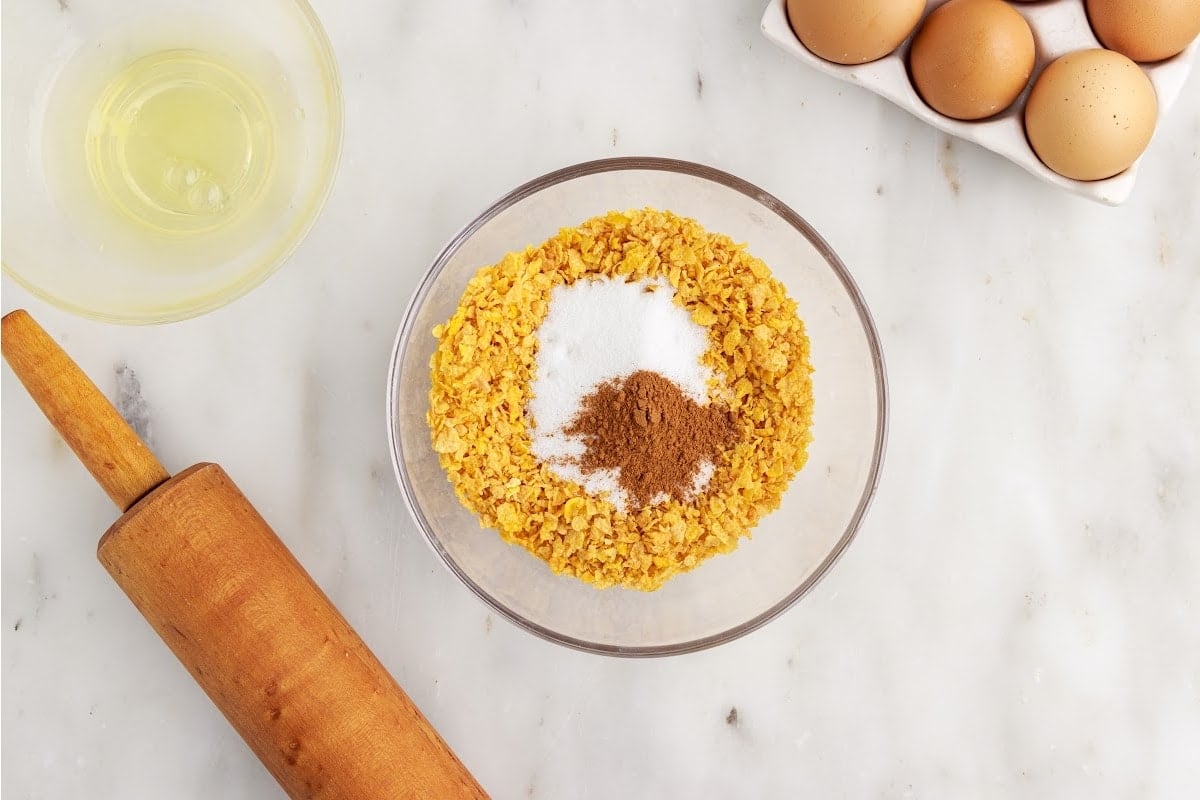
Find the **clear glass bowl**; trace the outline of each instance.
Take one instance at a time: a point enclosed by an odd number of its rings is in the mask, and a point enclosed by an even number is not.
[[[212,310],[255,288],[283,263],[309,230],[330,192],[340,152],[343,106],[335,59],[323,28],[305,0],[89,0],[85,2],[9,2],[2,5],[3,102],[2,251],[4,272],[38,296],[77,314],[113,322],[154,323],[183,319]],[[128,113],[112,131],[144,118],[145,98],[167,97],[132,66],[163,53],[185,54],[163,68],[179,92],[157,106],[163,115],[179,114],[200,76],[219,76],[227,93],[216,108],[243,115],[244,126],[223,129],[255,141],[254,154],[269,154],[245,167],[255,189],[220,223],[179,236],[177,210],[160,212],[167,225],[156,227],[96,189],[100,184],[118,186],[135,203],[148,196],[139,190],[166,191],[163,172],[148,172],[152,179],[99,182],[87,148],[102,148],[93,135],[98,98],[134,98],[122,106]],[[153,147],[130,131],[131,143],[107,163],[126,165],[153,153]],[[195,184],[197,172],[179,169],[180,198]],[[198,67],[185,56],[199,52],[220,65]]]
[[[387,408],[393,463],[405,500],[428,541],[453,572],[481,599],[512,622],[549,640],[582,650],[624,656],[680,654],[725,643],[762,625],[790,607],[821,579],[853,539],[876,489],[885,443],[887,397],[883,358],[874,325],[860,293],[842,262],[809,224],[777,199],[733,175],[693,163],[651,158],[624,158],[591,162],[563,169],[528,183],[502,198],[456,235],[436,258],[410,303],[397,336],[389,374]],[[450,318],[467,283],[479,268],[597,214],[648,206],[694,218],[710,231],[726,234],[766,262],[796,300],[811,341],[815,406],[808,465],[793,479],[779,509],[766,517],[733,553],[715,556],[651,594],[623,588],[597,589],[572,577],[555,575],[543,561],[486,529],[459,503],[431,445],[427,416],[433,326]]]

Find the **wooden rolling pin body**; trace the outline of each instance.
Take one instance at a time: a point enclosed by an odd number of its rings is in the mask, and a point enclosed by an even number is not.
[[[220,467],[201,463],[173,477],[126,513],[101,539],[98,559],[292,798],[481,798],[485,795],[428,722]]]
[[[311,800],[475,799],[488,797],[405,694],[219,465],[198,464],[171,478],[95,386],[28,315],[19,310],[3,317],[3,354],[41,408],[124,514],[102,538],[97,551],[101,562],[292,799]]]

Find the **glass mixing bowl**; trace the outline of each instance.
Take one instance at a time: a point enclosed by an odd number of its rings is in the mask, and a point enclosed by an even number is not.
[[[513,623],[547,639],[582,650],[625,656],[667,655],[693,651],[727,642],[768,622],[797,601],[821,579],[853,539],[875,491],[884,451],[887,399],[884,365],[876,330],[861,295],[844,265],[811,226],[777,199],[739,178],[698,164],[654,158],[622,158],[579,164],[536,179],[502,198],[457,234],[435,259],[407,309],[395,343],[388,382],[387,409],[393,464],[406,502],[429,543],[450,568],[477,596]],[[650,593],[616,587],[601,590],[572,577],[555,575],[544,562],[490,530],[481,529],[474,515],[460,505],[433,449],[426,416],[431,381],[429,363],[436,343],[430,329],[450,318],[467,283],[479,267],[499,261],[505,253],[534,244],[597,214],[647,206],[670,210],[746,244],[749,252],[765,261],[798,304],[810,338],[815,408],[808,462],[791,483],[778,510],[765,517],[733,553],[715,556]]]
[[[112,322],[153,323],[183,319],[215,309],[252,289],[279,267],[307,233],[328,196],[338,162],[342,132],[342,100],[333,52],[319,21],[305,0],[90,0],[78,2],[9,2],[2,5],[3,110],[2,251],[4,271],[35,294],[75,313]]]

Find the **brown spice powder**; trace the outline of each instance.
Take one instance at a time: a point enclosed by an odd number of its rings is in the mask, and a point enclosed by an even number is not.
[[[713,462],[722,451],[736,442],[737,434],[730,412],[712,405],[700,406],[674,383],[656,372],[641,370],[621,379],[603,384],[582,400],[582,408],[565,431],[566,435],[582,437],[587,449],[579,464],[584,474],[600,470],[619,470],[619,484],[627,493],[633,507],[641,507],[660,494],[687,502],[701,462]]]

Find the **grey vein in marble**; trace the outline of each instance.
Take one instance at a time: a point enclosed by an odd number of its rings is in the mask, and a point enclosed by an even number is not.
[[[116,407],[121,416],[147,445],[152,448],[154,444],[154,431],[149,407],[142,393],[141,384],[135,371],[123,360],[114,367],[117,392]]]

